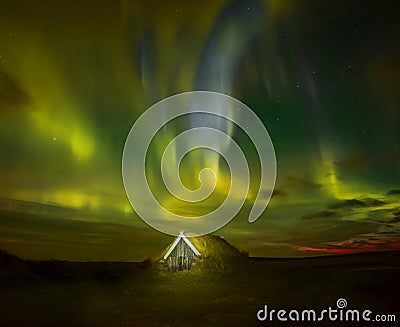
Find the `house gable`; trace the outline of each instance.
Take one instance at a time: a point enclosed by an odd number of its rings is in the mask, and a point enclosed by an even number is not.
[[[194,246],[186,237],[183,233],[184,232],[180,232],[179,236],[176,239],[167,252],[164,256],[164,259],[167,259],[175,248],[182,239],[189,247],[194,253],[195,255],[199,256],[201,255],[197,249]]]
[[[191,266],[195,257],[200,255],[200,253],[194,246],[185,236],[182,231],[170,247],[166,253],[163,258],[168,266],[168,270],[173,271],[181,270],[190,269]]]

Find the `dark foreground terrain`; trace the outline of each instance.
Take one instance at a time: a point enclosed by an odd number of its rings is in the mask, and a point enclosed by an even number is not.
[[[0,258],[0,326],[276,326],[399,326],[400,316],[400,252],[390,252],[303,259],[253,259],[227,260],[225,265],[200,263],[189,272],[168,273],[156,263],[74,263],[59,261],[38,262],[22,260],[2,252]],[[275,315],[273,321],[259,322],[256,317],[257,311],[267,304],[269,309],[300,309],[324,310],[330,306],[336,310],[336,301],[340,298],[347,299],[347,308],[372,311],[371,318],[378,314],[395,314],[397,321],[381,323],[373,322],[363,323],[339,321],[333,323],[326,319],[321,322],[279,322]]]

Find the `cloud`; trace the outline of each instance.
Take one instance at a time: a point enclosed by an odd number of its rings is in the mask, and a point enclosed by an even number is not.
[[[301,252],[321,253],[328,254],[347,254],[356,253],[356,251],[349,249],[334,248],[318,247],[314,247],[300,246],[296,248],[296,251]]]
[[[302,219],[311,219],[335,217],[333,220],[319,220],[318,223],[323,227],[324,223],[329,224],[330,228],[331,241],[326,239],[321,242],[316,241],[304,244],[299,244],[295,248],[299,253],[330,254],[345,254],[367,252],[400,250],[400,203],[391,201],[386,202],[375,198],[357,198],[337,202],[326,206],[331,210],[326,210],[302,217]],[[369,224],[371,230],[366,229],[362,230],[354,225],[355,222]],[[331,229],[336,221],[342,227],[339,233],[333,234]],[[346,221],[345,225],[341,224]],[[348,224],[351,220],[352,224]]]
[[[393,214],[394,217],[388,222],[390,223],[399,223],[400,221],[400,210],[396,211],[394,211]]]
[[[319,223],[324,221],[333,223],[331,219],[327,218],[335,218],[336,221],[360,221],[367,222],[378,225],[384,225],[390,223],[396,223],[397,212],[399,212],[400,206],[395,202],[388,202],[374,198],[365,198],[359,199],[353,198],[355,199],[349,199],[336,202],[326,205],[326,207],[320,211],[313,212],[309,212],[305,215],[301,216],[301,220],[307,220],[320,219]],[[394,214],[395,218],[392,218]]]
[[[363,251],[368,250],[396,250],[400,249],[400,236],[397,230],[393,229],[389,230],[378,231],[373,233],[363,234],[346,240],[333,242],[329,242],[329,245],[332,246],[345,247],[350,249]]]
[[[400,221],[400,215],[396,216],[389,222],[392,223],[399,223]]]
[[[30,103],[30,97],[17,82],[16,80],[12,78],[9,74],[3,71],[0,71],[0,111],[9,111],[22,108],[26,105]]]
[[[308,220],[322,218],[327,218],[336,216],[336,214],[335,212],[326,210],[327,211],[323,211],[308,215],[302,217],[302,219]]]
[[[365,203],[367,207],[377,207],[382,206],[387,204],[387,202],[377,199],[370,198],[366,198],[365,200],[364,198],[364,203]]]
[[[338,209],[343,208],[360,207],[364,207],[366,206],[363,201],[362,201],[355,199],[348,199],[350,200],[345,200],[338,202],[335,203],[328,206],[329,209]]]
[[[39,212],[31,213],[7,210],[0,210],[1,221],[0,238],[0,249],[4,249],[26,258],[37,259],[64,259],[81,261],[96,260],[139,261],[155,255],[171,242],[171,237],[164,234],[156,232],[139,219],[128,219],[124,221],[115,216],[108,222],[95,221],[82,212],[71,212],[67,215],[61,215],[53,210],[51,214]],[[19,203],[19,205],[31,205],[28,203]]]
[[[362,200],[356,199],[349,199],[334,203],[328,206],[329,209],[354,208],[371,207],[382,206],[388,203],[385,202],[377,199],[370,198],[366,198]]]
[[[276,189],[276,187],[273,192],[272,197],[283,197],[288,195],[288,194],[280,189]]]
[[[58,205],[54,204],[40,203],[39,202],[20,200],[0,197],[0,211],[9,211],[25,213],[38,214],[38,213],[42,214],[46,213],[59,214],[69,215],[75,212],[76,210]]]
[[[400,250],[400,236],[398,231],[384,231],[382,232],[378,232],[363,234],[343,240],[323,243],[319,246],[300,246],[296,247],[296,251],[301,252],[321,253],[330,254],[345,254],[369,252],[384,251],[396,251]]]

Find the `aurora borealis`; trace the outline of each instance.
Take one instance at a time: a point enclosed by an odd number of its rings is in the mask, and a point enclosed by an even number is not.
[[[253,224],[247,223],[246,208],[232,222],[217,232],[242,249],[255,256],[288,257],[400,249],[400,100],[397,88],[400,83],[400,31],[396,1],[349,2],[343,1],[216,1],[187,3],[183,1],[112,1],[58,2],[2,1],[0,15],[0,247],[25,257],[82,260],[140,260],[158,254],[172,239],[151,229],[136,216],[125,194],[121,174],[121,159],[125,139],[134,121],[151,105],[168,96],[194,90],[207,90],[221,92],[237,98],[255,111],[268,129],[276,151],[278,176],[274,195],[262,218]],[[194,164],[185,168],[187,182],[202,166]],[[203,211],[216,204],[212,202],[188,210]],[[167,205],[173,210],[180,210],[173,201]],[[220,182],[224,188],[224,174],[222,169]]]

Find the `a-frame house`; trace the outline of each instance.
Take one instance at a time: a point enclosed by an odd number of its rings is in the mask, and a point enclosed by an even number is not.
[[[200,256],[199,251],[195,247],[183,233],[181,231],[179,235],[174,242],[169,248],[163,258],[167,265],[169,271],[174,271],[190,269],[191,266],[196,256]]]

